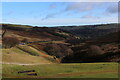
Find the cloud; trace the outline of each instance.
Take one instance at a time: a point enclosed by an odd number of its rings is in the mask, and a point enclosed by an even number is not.
[[[93,19],[100,19],[100,17],[87,14],[87,15],[82,16],[81,18]]]
[[[75,11],[80,12],[85,11],[89,11],[95,8],[94,5],[95,7],[96,3],[84,2],[74,2],[70,3],[66,3],[68,4],[63,3],[61,3],[65,5],[63,6],[67,5],[67,6],[63,8],[65,9],[58,11],[60,12],[55,12],[47,15],[43,18],[40,20],[45,20],[51,18],[52,18],[60,14],[63,14],[68,11],[73,11],[71,12]],[[56,8],[57,5],[54,3],[53,3],[48,7],[52,8]],[[62,6],[62,5],[61,4],[61,6]]]
[[[57,5],[54,3],[53,3],[48,7],[51,9],[57,8]]]
[[[113,5],[109,6],[106,10],[107,12],[112,13],[117,13],[118,11],[118,5]]]
[[[45,16],[45,17],[41,19],[42,21],[47,19],[55,17],[57,14],[58,13],[52,13]]]
[[[70,3],[65,9],[65,11],[75,11],[79,12],[88,11],[92,10],[96,8],[95,6],[98,4],[102,4],[101,3],[93,2],[95,3],[89,2],[77,2],[79,3],[73,2],[75,3]]]

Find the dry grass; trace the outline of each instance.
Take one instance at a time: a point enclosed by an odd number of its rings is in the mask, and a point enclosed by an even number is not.
[[[34,56],[30,55],[27,53],[15,47],[16,48],[6,49],[1,50],[4,51],[1,53],[3,53],[2,57],[3,55],[3,62],[12,63],[21,63],[21,64],[25,63],[29,64],[30,63],[37,64],[41,64],[45,63],[43,64],[48,63],[53,63],[41,56]]]

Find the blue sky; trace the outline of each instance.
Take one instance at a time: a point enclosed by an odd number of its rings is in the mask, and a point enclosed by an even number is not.
[[[116,2],[3,2],[2,5],[2,23],[20,24],[26,25],[41,26],[51,26],[68,25],[81,25],[96,24],[113,23],[117,23],[118,21],[118,3]]]

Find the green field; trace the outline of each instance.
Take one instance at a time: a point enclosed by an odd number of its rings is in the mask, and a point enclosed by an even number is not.
[[[17,65],[7,64],[3,64],[3,78],[118,78],[118,63],[72,63],[70,64],[49,64],[33,65]],[[26,70],[35,70],[38,75],[36,76],[28,76],[28,75],[24,73],[18,74],[18,71],[24,71]]]

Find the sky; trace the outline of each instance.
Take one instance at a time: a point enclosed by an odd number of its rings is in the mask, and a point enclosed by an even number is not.
[[[18,24],[26,25],[39,26],[48,26],[52,27],[53,26],[59,26],[76,25],[86,25],[99,24],[116,23],[118,22],[118,3],[116,2],[2,2],[2,19],[1,23]]]

